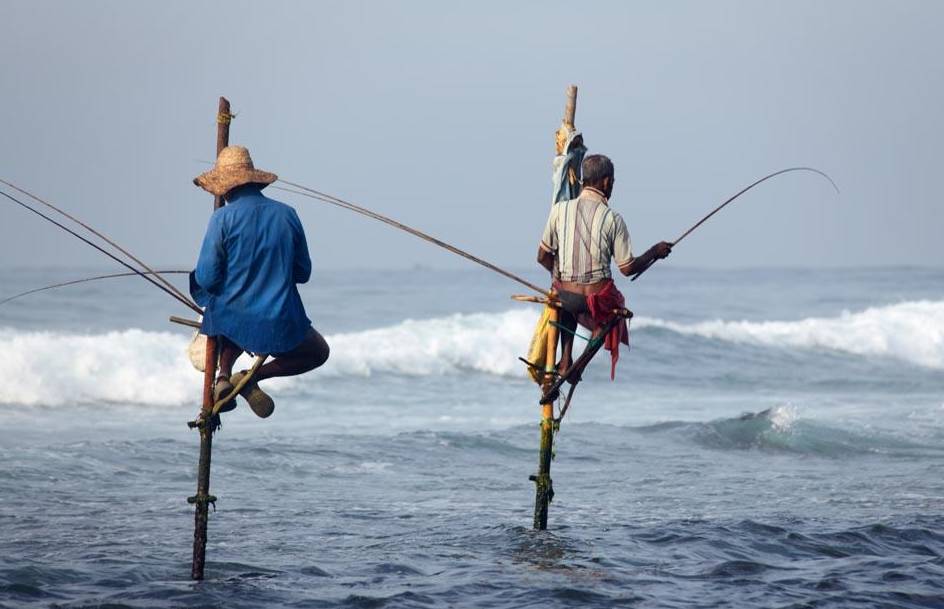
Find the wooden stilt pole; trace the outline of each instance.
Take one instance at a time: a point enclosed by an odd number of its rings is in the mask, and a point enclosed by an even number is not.
[[[551,463],[553,455],[554,417],[553,408],[554,402],[552,398],[541,402],[540,443],[538,473],[530,477],[536,486],[533,527],[538,530],[546,530],[547,526],[549,504],[554,496],[552,480],[550,476]],[[556,325],[559,319],[559,309],[549,302],[549,322],[547,328],[547,345],[546,360],[544,365],[545,373],[542,383],[542,396],[551,395],[551,387],[555,386],[556,359],[559,334]],[[567,88],[565,107],[562,124],[556,135],[557,154],[563,154],[568,132],[574,128],[577,94],[577,85],[572,85]],[[556,300],[556,295],[552,291],[550,301]],[[574,182],[577,176],[570,174],[569,178]]]
[[[575,124],[575,119],[577,95],[578,89],[576,85],[570,85],[567,90],[566,95],[565,111],[562,121],[564,125],[574,128]]]
[[[542,410],[540,429],[540,443],[538,473],[530,478],[536,483],[536,490],[533,525],[536,530],[546,530],[547,526],[549,504],[554,494],[550,472],[553,449],[554,419],[553,412],[553,400],[549,400],[541,404]],[[556,368],[556,359],[558,340],[558,330],[556,326],[559,316],[558,309],[549,304],[549,322],[547,328],[547,351],[545,363],[545,376],[541,386],[545,394],[554,382],[553,372]]]
[[[205,557],[207,538],[208,510],[210,502],[215,504],[216,497],[209,494],[210,472],[213,434],[218,423],[218,418],[211,413],[214,405],[213,389],[218,363],[217,342],[215,337],[207,338],[202,407],[200,416],[191,426],[198,428],[200,433],[200,449],[196,495],[187,500],[195,506],[195,525],[191,576],[194,581],[204,579]],[[220,97],[217,119],[217,154],[228,145],[231,116],[229,100]],[[214,210],[221,207],[226,203],[217,195],[214,199]]]
[[[230,125],[232,118],[230,102],[224,97],[220,97],[219,102],[217,118],[217,139],[216,143],[217,157],[223,149],[229,145],[229,137]],[[214,210],[221,208],[225,203],[222,196],[214,196]]]
[[[215,504],[216,497],[209,494],[210,471],[212,451],[212,442],[216,421],[210,411],[213,406],[213,383],[218,359],[215,339],[211,337],[207,340],[206,350],[203,404],[200,416],[196,424],[200,434],[200,447],[198,471],[197,492],[195,496],[188,498],[188,502],[195,505],[194,539],[191,576],[194,581],[204,579],[205,555],[207,540],[208,510],[210,502]]]

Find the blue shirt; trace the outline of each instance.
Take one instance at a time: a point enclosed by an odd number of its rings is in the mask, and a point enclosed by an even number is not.
[[[295,284],[308,282],[311,272],[311,262],[302,225],[293,207],[265,197],[258,186],[250,185],[236,190],[226,205],[212,213],[196,267],[191,274],[190,292],[197,304],[205,307],[202,332],[208,336],[223,335],[244,349],[256,353],[276,354],[290,351],[302,342],[311,324],[305,312]]]

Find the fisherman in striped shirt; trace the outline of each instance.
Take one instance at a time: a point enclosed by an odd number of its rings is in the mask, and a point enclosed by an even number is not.
[[[614,308],[623,306],[623,298],[613,283],[610,270],[610,261],[614,258],[621,273],[627,277],[646,268],[655,260],[667,257],[671,251],[671,244],[662,240],[639,257],[633,257],[630,237],[623,217],[608,205],[614,183],[614,165],[607,156],[591,154],[584,159],[582,166],[583,187],[576,199],[558,202],[553,205],[538,249],[538,262],[550,272],[562,307],[560,322],[565,329],[560,336],[562,355],[557,369],[562,375],[572,364],[573,333],[578,322],[598,335]],[[614,368],[618,353],[619,341],[628,344],[628,333],[624,324],[620,324],[606,346],[611,352]],[[579,379],[580,371],[570,376],[571,381]]]

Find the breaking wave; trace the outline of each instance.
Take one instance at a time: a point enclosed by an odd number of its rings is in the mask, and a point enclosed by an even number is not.
[[[134,329],[97,334],[79,334],[27,331],[0,328],[0,352],[5,353],[7,382],[0,384],[0,403],[56,405],[67,403],[93,403],[106,402],[157,405],[177,405],[191,402],[202,384],[202,376],[194,371],[185,353],[190,339],[184,334],[168,332],[151,332]],[[435,376],[464,371],[471,371],[494,375],[521,376],[523,366],[516,358],[525,352],[536,318],[533,308],[498,314],[470,314],[423,320],[407,320],[388,327],[326,336],[331,348],[330,360],[318,373],[319,378],[360,376],[365,377],[381,373],[418,376]],[[294,387],[293,379],[273,379],[272,387],[276,390]],[[245,356],[238,364],[248,366],[250,362]]]
[[[884,356],[935,369],[944,368],[944,301],[914,301],[867,309],[854,313],[846,311],[837,317],[825,318],[812,317],[797,321],[764,321],[760,322],[715,320],[688,324],[683,324],[656,319],[641,319],[636,328],[663,328],[679,334],[735,342],[777,347],[833,350],[861,356]]]
[[[184,352],[189,340],[180,334],[165,332],[147,332],[134,329],[97,334],[74,334],[43,332],[25,332],[2,328],[0,332],[0,349],[5,355],[6,383],[0,383],[0,403],[59,405],[65,403],[114,402],[157,405],[190,403],[203,382],[191,366]]]
[[[390,327],[332,336],[332,360],[329,365],[336,373],[368,375],[379,372],[416,375],[431,375],[468,370],[500,375],[521,375],[522,366],[516,358],[525,353],[537,316],[533,309],[515,309],[504,313],[459,315],[427,320],[408,320]],[[856,355],[889,357],[930,368],[944,368],[944,301],[917,301],[867,309],[857,313],[845,312],[833,318],[809,318],[796,321],[729,321],[715,320],[686,324],[646,317],[633,318],[633,332],[662,329],[684,337],[693,336],[714,340],[783,348],[820,349]]]
[[[932,453],[939,455],[941,451],[937,444],[922,444],[911,438],[903,438],[866,428],[852,428],[836,427],[816,420],[800,418],[797,408],[782,405],[758,412],[747,412],[739,416],[704,422],[668,422],[636,428],[639,432],[674,436],[707,448],[726,451],[754,450],[834,457],[862,454],[878,454],[906,457]]]
[[[4,353],[7,383],[0,383],[0,403],[44,404],[113,402],[151,404],[182,404],[190,402],[201,382],[183,354],[189,340],[184,334],[131,329],[98,334],[24,331],[0,328],[0,352]],[[524,354],[538,315],[534,308],[521,308],[502,313],[460,314],[425,320],[407,320],[387,327],[327,336],[332,348],[331,359],[318,374],[320,378],[369,376],[383,373],[416,376],[436,376],[469,371],[502,376],[522,377],[522,366],[517,357]],[[810,318],[797,321],[708,321],[686,324],[657,319],[635,318],[634,331],[648,332],[654,329],[673,333],[680,341],[690,336],[773,347],[829,350],[861,356],[885,356],[929,368],[944,368],[944,301],[919,301],[872,308],[831,318]],[[273,383],[275,390],[293,386],[292,380],[279,380]]]

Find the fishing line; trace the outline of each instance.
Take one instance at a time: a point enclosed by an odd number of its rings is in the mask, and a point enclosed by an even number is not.
[[[52,289],[84,283],[99,280],[140,275],[142,272],[136,271],[134,272],[128,272],[108,274],[85,278],[47,285],[42,287],[29,290],[4,299],[0,301],[0,305],[2,305],[25,296]],[[190,271],[182,270],[160,270],[146,272],[143,274],[159,274],[163,275],[170,274],[188,274]]]
[[[41,217],[62,229],[111,258],[131,271],[145,279],[177,300],[197,313],[202,315],[204,311],[195,304],[159,283],[143,271],[137,269],[131,265],[92,241],[47,215],[3,191],[0,189],[0,194],[35,214]],[[153,274],[155,271],[148,271]]]
[[[1,194],[56,225],[107,255],[133,272],[110,274],[54,284],[31,290],[0,300],[0,305],[33,293],[103,279],[140,275],[196,312],[203,314],[201,310],[161,275],[165,274],[181,274],[189,272],[177,270],[155,271],[106,236],[74,217],[32,194],[0,178],[1,183],[29,196],[89,230],[142,266],[145,272],[136,269],[92,242],[24,203],[1,191]],[[430,235],[378,213],[339,198],[284,179],[278,181],[301,190],[272,186],[275,189],[311,198],[340,207],[385,223],[432,243],[504,276],[544,295],[548,295],[547,291],[510,272]],[[790,167],[767,175],[744,188],[717,207],[691,227],[671,244],[676,245],[723,208],[749,190],[769,179],[788,172],[801,171],[813,172],[827,179],[838,194],[840,189],[828,174],[812,167]],[[656,262],[652,262],[634,275],[633,282]],[[164,285],[157,284],[148,275],[156,276]]]
[[[839,188],[829,175],[822,171],[811,167],[791,167],[770,174],[756,181],[743,189],[731,197],[708,214],[698,222],[687,230],[678,238],[672,244],[673,246],[677,244],[719,211],[727,205],[747,191],[767,180],[782,174],[795,171],[807,171],[815,173],[823,177],[830,182],[837,194],[841,194]]]
[[[178,299],[191,303],[191,300],[175,286],[158,274],[146,264],[114,241],[94,228],[56,206],[42,199],[36,195],[5,180],[0,177],[0,182],[44,205],[79,225],[100,238],[139,265],[150,274],[155,275],[157,279],[173,292],[177,295]]]
[[[276,186],[272,188],[322,201],[340,207],[385,223],[434,244],[521,284],[545,296],[549,295],[548,291],[510,272],[430,235],[378,213],[355,204],[333,196],[281,178],[278,181],[300,190],[296,190]]]
[[[811,167],[800,166],[780,170],[767,175],[759,179],[742,189],[722,203],[683,233],[681,236],[671,243],[673,247],[680,242],[714,215],[743,194],[762,183],[776,176],[790,172],[801,171],[813,172],[825,178],[832,186],[839,195],[841,191],[831,177],[822,171]],[[638,277],[650,268],[658,259],[654,259],[632,277],[631,281],[635,281]]]

